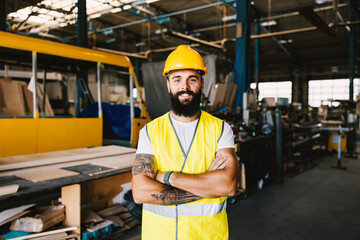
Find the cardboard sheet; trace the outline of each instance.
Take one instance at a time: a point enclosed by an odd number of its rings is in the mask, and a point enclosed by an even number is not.
[[[9,185],[0,187],[0,196],[13,193],[17,192],[17,191],[19,187],[19,185],[15,184],[11,184],[13,185]]]
[[[80,174],[79,173],[66,170],[62,169],[48,169],[50,170],[36,171],[30,172],[17,175],[15,176],[22,178],[35,182],[45,181],[48,180],[72,176]]]
[[[134,153],[131,153],[122,155],[115,156],[100,158],[99,157],[96,161],[92,161],[92,164],[98,165],[102,166],[116,169],[132,167],[133,163],[135,159],[136,154]]]

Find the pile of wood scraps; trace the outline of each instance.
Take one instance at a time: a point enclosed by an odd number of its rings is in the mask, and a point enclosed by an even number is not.
[[[51,206],[39,208],[33,208],[36,204],[30,204],[6,210],[0,212],[0,227],[11,222],[10,230],[4,235],[6,239],[22,240],[25,239],[59,240],[66,239],[76,239],[77,234],[73,234],[70,232],[77,229],[77,227],[64,227],[61,223],[65,218],[63,205]]]
[[[140,224],[141,220],[136,219],[128,210],[126,202],[125,204],[118,204],[101,210],[95,213],[95,212],[89,209],[84,209],[82,212],[82,229],[87,229],[82,234],[82,239],[90,239],[89,235],[90,236],[94,235],[94,232],[98,232],[95,235],[103,234],[99,237],[105,237],[108,235],[116,234],[120,234]]]
[[[84,169],[86,169],[85,174],[90,177],[92,176],[117,170],[131,168],[133,162],[135,158],[135,153],[136,149],[112,145],[110,146],[106,146],[90,148],[84,148],[61,151],[34,154],[10,157],[0,158],[0,177],[9,176],[14,176],[34,182],[38,182],[84,174]],[[0,195],[8,194],[11,189],[16,192],[17,188],[10,183],[5,186],[0,186]],[[19,191],[21,191],[21,187],[20,185]]]

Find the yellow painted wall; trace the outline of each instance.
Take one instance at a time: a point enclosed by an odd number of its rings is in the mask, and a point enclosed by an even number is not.
[[[37,118],[4,118],[0,120],[0,157],[4,157],[54,151],[85,147],[102,146],[102,118]]]

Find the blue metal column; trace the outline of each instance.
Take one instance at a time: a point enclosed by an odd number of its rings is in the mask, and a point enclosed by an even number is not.
[[[354,78],[354,54],[355,50],[354,46],[355,32],[355,27],[351,25],[350,24],[349,43],[349,100],[353,100],[353,96],[354,88],[353,84]],[[354,20],[356,19],[356,13],[354,7],[355,6],[349,5],[351,8],[351,19]]]
[[[255,40],[255,74],[256,92],[256,99],[259,100],[259,56],[260,40],[261,39],[257,38]],[[259,35],[260,33],[260,23],[258,22],[256,22],[255,29],[256,27],[255,31],[256,33],[254,34]]]
[[[239,86],[235,104],[236,104],[236,108],[240,106],[243,110],[243,93],[249,88],[250,84],[250,0],[236,0],[236,15],[237,13],[236,22],[236,49],[235,72],[235,83]]]
[[[4,0],[0,1],[0,31],[6,31],[6,2],[7,1]]]
[[[353,100],[354,87],[353,83],[354,79],[354,41],[354,35],[355,37],[354,30],[355,32],[354,26],[350,26],[351,30],[350,29],[349,40],[349,82],[349,100]]]
[[[86,7],[86,0],[78,0],[77,5],[78,10],[77,33],[78,37],[77,40],[77,44],[78,46],[87,47],[88,43],[88,38],[87,34],[88,28],[87,18]]]

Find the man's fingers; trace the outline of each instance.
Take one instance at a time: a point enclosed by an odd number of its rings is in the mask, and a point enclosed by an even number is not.
[[[228,157],[226,156],[222,157],[221,155],[217,156],[216,157],[212,163],[209,169],[209,171],[215,170],[217,169],[221,169],[223,168],[228,164],[224,162],[226,162]],[[225,165],[225,166],[222,165],[226,164]]]
[[[227,160],[223,162],[217,169],[223,169],[229,164],[229,160]]]
[[[219,160],[219,159],[221,156],[222,155],[217,155],[219,156],[216,156],[214,160],[213,160],[209,169],[210,170],[214,170],[215,168],[215,166]]]

